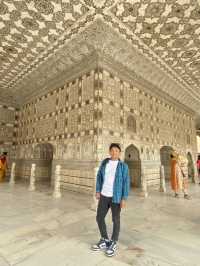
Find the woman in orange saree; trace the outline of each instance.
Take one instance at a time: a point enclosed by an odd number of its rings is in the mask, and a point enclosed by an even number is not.
[[[175,192],[175,197],[178,193],[179,187],[178,177],[177,168],[178,154],[174,153],[172,153],[171,156],[171,180],[170,178],[171,183],[171,187],[174,192]]]
[[[184,194],[184,198],[186,199],[190,199],[190,197],[188,194],[188,177],[187,160],[185,157],[181,156],[174,152],[174,153],[171,154],[171,186],[175,193],[175,197],[177,198],[179,197],[179,193],[181,190]]]
[[[7,152],[4,152],[0,157],[0,182],[3,182],[5,178],[7,167],[7,160],[6,155],[7,157]]]

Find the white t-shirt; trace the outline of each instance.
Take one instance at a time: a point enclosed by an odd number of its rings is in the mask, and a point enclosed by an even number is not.
[[[104,196],[108,197],[112,197],[113,195],[113,188],[115,177],[115,175],[117,167],[119,160],[108,160],[110,161],[106,164],[105,173],[104,181],[103,186],[101,193]]]

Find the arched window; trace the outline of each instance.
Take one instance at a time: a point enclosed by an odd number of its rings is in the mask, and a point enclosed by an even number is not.
[[[131,180],[131,185],[134,187],[140,187],[141,185],[141,165],[140,152],[137,147],[132,144],[125,149],[125,161],[128,165],[129,169],[129,173]]]
[[[130,115],[129,117],[128,115],[127,122],[127,130],[132,131],[130,132],[135,132],[136,134],[136,121],[134,117],[135,116]]]
[[[53,146],[51,144],[47,143],[40,143],[39,145],[38,143],[34,149],[34,155],[33,153],[34,159],[48,160],[52,160],[53,158]]]

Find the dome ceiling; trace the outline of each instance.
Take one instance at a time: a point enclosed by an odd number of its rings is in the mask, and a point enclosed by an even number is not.
[[[197,0],[122,0],[53,0],[3,0],[0,4],[0,83],[1,99],[10,102],[21,103],[31,95],[39,93],[43,88],[48,86],[48,81],[65,71],[69,71],[74,65],[88,57],[98,53],[105,57],[109,57],[117,61],[147,80],[150,79],[154,85],[192,109],[200,114],[200,7]]]

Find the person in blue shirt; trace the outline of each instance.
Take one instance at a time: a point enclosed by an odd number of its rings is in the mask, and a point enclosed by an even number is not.
[[[96,179],[96,197],[98,201],[98,204],[96,220],[98,225],[101,237],[98,243],[92,246],[92,250],[96,251],[99,250],[104,250],[107,256],[113,256],[115,253],[120,230],[120,216],[121,208],[125,207],[129,192],[130,184],[128,165],[120,160],[121,149],[120,145],[116,143],[112,143],[109,148],[110,157],[103,160],[98,171]],[[113,232],[110,240],[108,236],[105,222],[105,218],[107,214],[109,209],[111,209],[112,214],[113,228]]]

